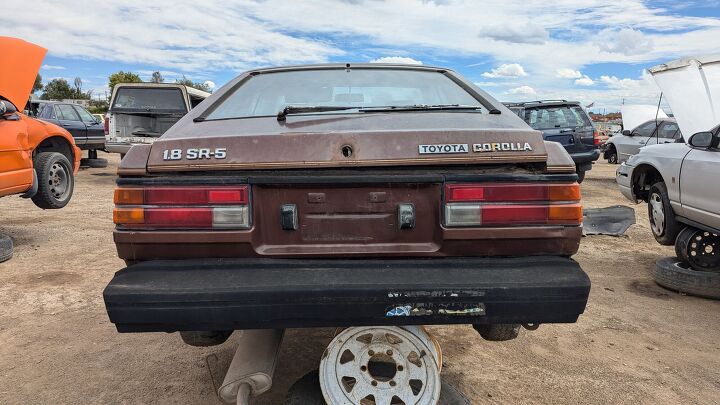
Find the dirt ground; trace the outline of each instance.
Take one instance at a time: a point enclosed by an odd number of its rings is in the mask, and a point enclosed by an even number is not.
[[[183,345],[177,334],[118,334],[106,317],[101,292],[114,273],[124,265],[116,256],[112,235],[111,210],[117,155],[110,156],[109,168],[81,170],[72,201],[64,210],[42,211],[26,200],[13,196],[0,199],[0,233],[11,235],[16,245],[14,258],[0,265],[0,403],[168,403],[217,404],[212,378],[218,383],[233,354],[236,336],[221,346],[200,349]],[[593,281],[592,291],[586,312],[575,325],[543,325],[536,332],[523,331],[519,339],[503,343],[485,342],[470,326],[430,327],[444,350],[444,378],[459,387],[475,403],[716,403],[720,398],[720,302],[670,292],[655,285],[648,274],[656,259],[673,254],[672,248],[658,245],[650,233],[645,205],[635,206],[637,222],[624,237],[595,236],[584,238],[577,259]],[[319,358],[333,331],[328,329],[289,330],[284,340],[273,389],[256,403],[279,404],[291,383],[318,364]],[[600,207],[629,203],[619,194],[614,181],[614,167],[601,162],[589,173],[582,187],[586,207]]]

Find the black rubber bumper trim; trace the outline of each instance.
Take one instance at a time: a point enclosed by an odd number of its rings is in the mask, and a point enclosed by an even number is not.
[[[360,260],[240,259],[217,259],[143,262],[118,271],[104,291],[104,298],[109,317],[120,332],[137,332],[195,330],[230,330],[259,328],[328,327],[375,325],[521,323],[573,323],[585,309],[590,289],[590,280],[574,260],[558,257],[523,257],[519,258],[456,258]]]

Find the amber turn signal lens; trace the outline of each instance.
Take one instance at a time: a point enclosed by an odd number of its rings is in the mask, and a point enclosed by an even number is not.
[[[548,216],[548,222],[553,223],[561,223],[565,224],[569,223],[573,223],[581,224],[583,216],[582,204],[570,204],[568,205],[558,205],[549,207]]]
[[[554,185],[549,186],[549,197],[548,195],[550,201],[577,201],[581,200],[580,185],[576,183],[572,184]]]
[[[145,220],[144,215],[144,210],[141,208],[117,208],[113,210],[113,220],[115,224],[143,224]]]
[[[144,202],[144,189],[129,189],[117,188],[114,193],[114,203],[117,205],[142,205]]]

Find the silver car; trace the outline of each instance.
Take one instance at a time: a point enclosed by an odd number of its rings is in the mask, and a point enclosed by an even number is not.
[[[623,130],[622,133],[614,136],[609,139],[606,144],[603,156],[609,163],[614,164],[625,162],[629,157],[638,153],[642,147],[659,144],[663,144],[680,142],[684,142],[679,126],[674,118],[663,118],[656,120],[649,120],[643,123],[631,130]]]
[[[677,143],[644,147],[640,153],[632,156],[616,170],[616,180],[622,194],[634,202],[645,201],[648,205],[649,220],[654,237],[661,245],[675,245],[678,255],[697,269],[714,270],[720,269],[720,188],[720,178],[716,174],[720,165],[720,125],[709,131],[697,133],[690,138],[688,144]]]

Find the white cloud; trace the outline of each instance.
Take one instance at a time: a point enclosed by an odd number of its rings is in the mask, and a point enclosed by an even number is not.
[[[49,65],[45,64],[40,68],[43,70],[62,70],[67,69],[63,66],[55,65]]]
[[[513,88],[507,91],[508,94],[521,95],[535,95],[536,93],[535,89],[529,86],[525,85],[519,87]]]
[[[641,31],[630,28],[624,28],[619,30],[604,30],[599,33],[597,43],[598,47],[602,50],[611,53],[616,53],[628,56],[642,54],[646,54],[652,51],[654,43],[652,39],[648,37]]]
[[[510,64],[504,64],[495,69],[493,69],[489,72],[482,73],[482,76],[488,78],[513,78],[527,76],[527,74],[524,69],[520,64],[516,63]]]
[[[512,22],[498,25],[494,24],[482,26],[478,34],[482,38],[489,38],[494,40],[516,44],[544,44],[549,38],[549,33],[545,28],[539,25],[525,21],[523,24]]]
[[[590,86],[594,85],[595,82],[588,76],[587,75],[583,75],[582,77],[575,80],[574,83],[575,85],[586,86]]]
[[[423,65],[422,61],[417,60],[409,57],[393,56],[385,56],[374,59],[370,60],[370,63],[381,63],[398,64],[402,64]]]
[[[215,89],[216,85],[215,82],[208,80],[202,83],[209,88],[211,90]]]
[[[569,79],[578,79],[582,77],[583,76],[581,72],[580,71],[566,68],[561,68],[563,69],[558,69],[556,72],[556,77],[560,78]]]

